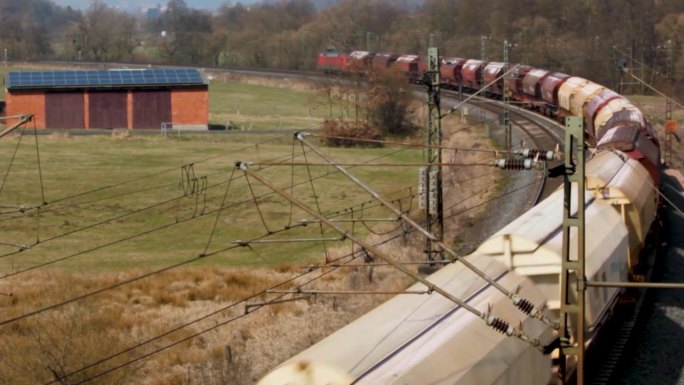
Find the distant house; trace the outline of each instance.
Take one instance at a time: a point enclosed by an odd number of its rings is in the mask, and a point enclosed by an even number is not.
[[[38,128],[98,128],[159,129],[163,123],[173,123],[177,127],[208,128],[208,84],[197,69],[124,69],[116,70],[23,71],[7,73],[5,79],[6,97],[6,116],[31,113]]]

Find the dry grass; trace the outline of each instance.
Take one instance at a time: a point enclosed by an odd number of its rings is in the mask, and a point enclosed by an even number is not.
[[[323,260],[320,243],[306,246],[259,246],[201,261],[198,266],[177,268],[0,327],[0,384],[40,384],[92,364],[115,353],[124,353],[69,377],[69,383],[80,381],[155,351],[204,330],[209,331],[144,359],[93,379],[92,384],[248,384],[256,381],[274,366],[312,344],[391,297],[387,295],[311,296],[304,300],[254,308],[245,316],[245,305],[228,306],[307,271],[309,264]],[[86,138],[55,134],[40,141],[49,198],[65,196],[72,192],[152,173],[196,160],[198,152],[207,157],[242,147],[250,140],[238,136],[216,139],[183,139],[142,138],[115,131],[110,138]],[[206,233],[215,218],[212,214],[195,227],[186,227],[157,238],[150,238],[69,263],[0,280],[0,293],[13,293],[9,296],[0,295],[0,322],[107,287],[185,258],[206,243]],[[150,215],[122,219],[80,238],[57,241],[50,253],[32,255],[29,251],[11,259],[3,259],[3,272],[7,272],[129,233],[192,215],[193,199]],[[306,278],[322,275],[318,280],[301,287],[305,290],[401,290],[411,282],[389,267],[360,267],[336,269],[314,269]],[[117,213],[156,201],[160,197],[147,194],[141,202],[138,198],[65,207],[41,218],[41,237],[58,234]],[[461,168],[447,171],[445,205],[459,211],[479,204],[496,191],[495,177],[479,178],[488,171],[477,168]],[[225,246],[225,240],[244,239],[264,232],[252,206],[236,208],[220,218],[215,248]],[[323,178],[317,193],[325,212],[369,199],[338,179]],[[415,179],[413,171],[394,173],[384,170],[358,169],[353,172],[385,194]],[[414,233],[381,247],[400,261],[422,260],[423,239]],[[475,147],[488,140],[448,118],[443,126],[451,147]],[[4,240],[17,236],[28,245],[35,236],[35,216],[27,216],[17,225],[3,227]],[[256,160],[267,159],[290,149],[290,143],[259,146],[242,152],[243,159]],[[267,198],[260,205],[274,223],[285,224],[289,208],[279,200]],[[195,165],[198,175],[225,175],[235,157]],[[378,156],[377,151],[325,149],[336,159],[360,161]],[[447,241],[474,220],[478,212],[468,210],[466,216],[456,216],[446,222]],[[479,162],[488,155],[445,151],[444,161]],[[372,243],[400,233],[396,222],[375,226],[373,230],[384,235],[366,237]],[[166,179],[150,180],[152,186],[170,185],[167,197],[177,195],[178,171]],[[26,185],[7,185],[5,194],[34,203],[36,196],[25,196]],[[281,185],[287,185],[290,176],[279,170],[261,172]],[[417,151],[390,156],[387,161],[416,161],[421,156]],[[350,252],[349,242],[331,249],[327,258],[334,259]],[[295,190],[310,204],[314,203],[309,185]],[[261,294],[247,302],[253,304],[275,299],[276,294]],[[366,209],[363,214],[369,217],[389,216],[387,211]],[[26,158],[18,158],[29,169],[34,156],[27,144]],[[307,231],[289,236],[317,236],[317,226],[308,226]],[[223,188],[209,197],[209,205],[218,206]],[[259,86],[283,86],[267,79],[249,81]],[[309,93],[306,83],[288,83],[287,87]],[[278,288],[289,289],[305,283],[301,279]],[[115,167],[115,173],[104,173],[97,167]],[[162,335],[193,320],[198,321],[177,331]],[[130,348],[155,336],[161,337],[141,346]],[[235,191],[237,196],[247,192],[244,184]],[[6,144],[5,153],[10,155],[14,143]],[[305,180],[303,172],[296,175],[297,180]],[[375,150],[389,155],[392,149]],[[28,175],[27,181],[36,181],[35,175]],[[356,234],[369,234],[357,227]],[[134,165],[146,164],[144,171]]]
[[[0,384],[34,384],[49,381],[57,374],[68,373],[185,324],[190,320],[196,320],[307,271],[306,263],[290,261],[267,268],[255,269],[207,266],[181,268],[151,277],[0,328],[0,355],[7,358],[0,361]],[[391,297],[387,295],[351,295],[329,296],[318,295],[302,300],[255,308],[246,317],[244,303],[224,310],[216,314],[70,377],[71,382],[84,379],[207,329],[212,330],[136,363],[97,378],[90,382],[97,384],[248,384],[256,381],[274,366],[321,339]],[[131,267],[118,271],[99,271],[49,270],[24,273],[21,280],[0,281],[0,292],[13,292],[12,297],[0,296],[0,313],[6,319],[135,277],[149,270]],[[368,266],[334,270],[330,268],[316,269],[305,278],[322,275],[321,279],[302,286],[303,290],[347,290],[391,291],[402,290],[411,282],[389,267],[375,267],[371,275]],[[494,192],[494,177],[478,178],[482,174],[492,172],[473,168],[461,168],[447,171],[445,183],[448,187],[445,206],[463,208],[476,206]],[[381,246],[385,251],[400,261],[422,260],[423,240],[414,233]],[[487,140],[456,123],[447,121],[444,127],[450,139],[449,146],[470,147],[482,145]],[[447,220],[446,232],[451,238],[478,214],[474,212]],[[445,160],[463,162],[483,161],[487,153],[444,152]],[[367,241],[373,243],[400,233],[395,222],[374,227],[375,232],[387,234],[368,236]],[[349,253],[352,247],[348,244],[331,249],[327,258],[336,259]],[[275,299],[276,294],[262,294],[247,302],[253,304]],[[304,284],[302,279],[278,288],[285,289]],[[233,318],[237,318],[224,326],[216,327]],[[358,257],[353,263],[363,262]]]
[[[203,316],[293,277],[292,268],[284,268],[285,272],[214,267],[201,267],[176,270],[103,293],[95,297],[29,318],[0,329],[3,342],[0,351],[5,360],[0,361],[0,383],[23,384],[45,383],[53,377],[52,371],[62,375],[90,364],[96,359],[118,352],[136,343]],[[125,367],[97,379],[92,383],[182,384],[188,370],[196,384],[251,383],[274,365],[313,343],[374,306],[380,298],[365,296],[336,298],[321,297],[264,307],[244,318],[191,340],[139,364]],[[0,306],[5,319],[21,315],[28,311],[115,283],[140,273],[134,270],[123,273],[77,273],[57,271],[37,272],[25,275],[24,280],[12,287],[12,297],[3,297]],[[395,290],[406,286],[406,281],[384,271],[377,271],[372,282],[367,279],[367,269],[357,268],[351,271],[344,268],[303,289],[334,290],[373,290],[380,286]],[[69,380],[84,379],[118,363],[122,363],[140,355],[244,313],[244,305],[239,305],[163,338],[145,347],[122,355],[102,366],[96,366],[74,376]],[[249,302],[259,302],[271,299],[274,295],[262,295]],[[403,260],[409,254],[406,250],[394,249],[394,255],[404,254]],[[342,254],[346,251],[339,250],[331,254]]]

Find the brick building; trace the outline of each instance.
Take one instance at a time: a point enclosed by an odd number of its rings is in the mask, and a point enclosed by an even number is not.
[[[7,73],[5,80],[6,96],[6,116],[31,113],[38,128],[135,128],[159,129],[163,123],[173,123],[175,127],[208,128],[208,85],[197,69],[127,69],[121,70],[28,71]]]

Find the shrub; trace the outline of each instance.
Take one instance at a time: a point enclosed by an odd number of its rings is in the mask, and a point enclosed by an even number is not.
[[[361,141],[356,139],[362,139],[381,140],[382,136],[379,131],[370,127],[366,122],[356,121],[356,122],[336,120],[327,120],[323,122],[321,129],[322,135],[328,137],[325,140],[326,144],[333,147],[382,147],[382,143],[376,142]]]

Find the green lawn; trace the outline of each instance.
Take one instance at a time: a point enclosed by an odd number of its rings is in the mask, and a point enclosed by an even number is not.
[[[324,109],[317,107],[317,99],[312,93],[283,88],[241,83],[236,81],[223,82],[219,81],[211,81],[209,95],[210,105],[210,123],[224,125],[231,121],[235,127],[245,130],[309,128],[316,128],[327,115]]]
[[[170,137],[144,136],[117,138],[106,136],[68,137],[55,135],[39,137],[40,172],[34,137],[13,136],[0,141],[0,176],[8,175],[0,191],[0,272],[16,271],[52,260],[65,259],[51,267],[81,270],[104,270],[134,267],[159,267],[194,258],[203,253],[216,222],[208,252],[216,254],[195,263],[260,266],[309,261],[322,255],[322,242],[272,244],[257,244],[216,253],[236,245],[231,242],[256,238],[274,232],[268,239],[321,238],[319,225],[300,226],[281,232],[286,226],[311,217],[296,209],[290,220],[290,205],[256,181],[251,181],[251,190],[241,172],[233,173],[234,160],[255,161],[288,160],[292,158],[292,140],[289,132],[282,135],[231,135]],[[329,167],[310,167],[319,204],[324,213],[331,213],[371,200],[369,196],[338,174],[326,175],[333,170]],[[305,167],[277,166],[266,167],[253,166],[253,170],[282,188],[289,188],[293,179],[298,186],[292,191],[297,198],[315,207],[316,203]],[[415,167],[363,168],[352,169],[354,173],[385,195],[400,190],[416,179]],[[363,162],[382,156],[381,162],[415,162],[421,159],[421,151],[409,150],[397,153],[395,148],[370,150],[350,149],[324,149],[329,154],[342,162]],[[388,211],[357,206],[354,216],[389,217]],[[228,207],[216,218],[231,175],[234,175],[224,206]],[[295,160],[303,161],[298,143],[295,147]],[[307,156],[310,162],[323,162],[310,152]],[[194,190],[187,176],[198,178]],[[337,237],[332,231],[326,230],[323,237]],[[364,235],[368,231],[357,225],[354,229]],[[201,188],[202,178],[206,177],[206,189]],[[14,254],[23,246],[29,249]],[[37,209],[44,200],[47,204]]]
[[[254,180],[249,186],[239,171],[225,193],[236,160],[259,162],[293,160],[292,130],[317,127],[327,112],[325,108],[315,108],[316,100],[312,93],[293,89],[212,80],[210,86],[210,121],[219,125],[231,121],[248,129],[281,129],[283,134],[218,133],[214,135],[150,136],[69,136],[58,134],[38,136],[38,145],[28,129],[22,138],[17,134],[0,140],[0,270],[4,274],[51,262],[49,268],[92,271],[139,267],[159,267],[195,259],[194,264],[265,266],[307,262],[322,256],[323,242],[265,243],[242,247],[234,242],[254,239],[272,233],[266,240],[285,239],[331,238],[339,236],[328,229],[321,235],[318,224],[300,226],[298,220],[312,218],[291,206]],[[258,173],[312,206],[328,214],[353,207],[355,217],[389,217],[389,211],[359,205],[371,198],[329,167],[311,166],[314,194],[306,167],[275,166],[253,167]],[[416,179],[416,167],[360,167],[352,171],[383,194],[390,194],[412,184]],[[422,157],[420,150],[376,149],[327,149],[326,153],[343,162],[364,162],[380,157],[380,162],[419,162]],[[301,145],[297,142],[294,149],[294,161],[303,161]],[[351,248],[350,243],[326,242],[327,246]],[[360,234],[369,233],[363,225],[358,224],[352,229]],[[309,151],[307,155],[309,162],[324,162]],[[226,208],[216,217],[225,195]],[[410,199],[405,199],[401,205],[408,207]],[[210,256],[197,259],[206,250]],[[388,229],[396,224],[382,224]]]

